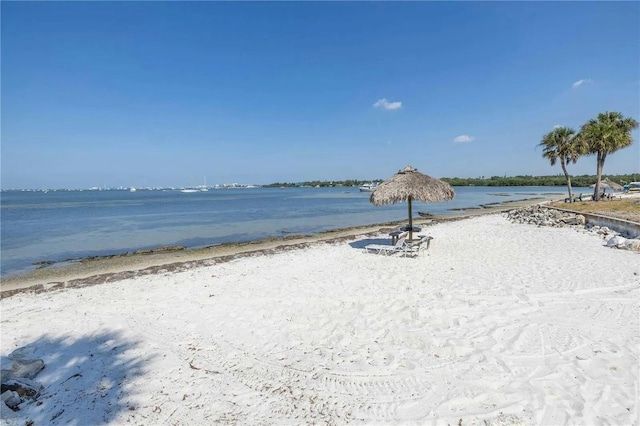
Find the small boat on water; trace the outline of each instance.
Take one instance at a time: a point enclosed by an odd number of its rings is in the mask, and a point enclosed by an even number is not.
[[[180,191],[183,193],[187,193],[204,192],[208,192],[208,187],[206,183],[206,175],[204,178],[204,184],[198,186],[194,188],[185,188]]]
[[[372,192],[377,188],[378,184],[377,182],[371,182],[373,183],[366,184],[359,187],[360,192]]]
[[[200,192],[208,192],[208,187],[206,183],[206,175],[204,178],[204,183],[203,185],[198,187]]]
[[[630,182],[630,183],[623,186],[623,191],[626,192],[640,192],[640,182]]]

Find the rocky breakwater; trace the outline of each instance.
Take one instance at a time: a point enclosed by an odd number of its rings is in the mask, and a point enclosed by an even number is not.
[[[33,380],[45,366],[42,359],[32,359],[28,358],[33,354],[34,347],[25,347],[14,350],[10,355],[1,357],[1,399],[0,408],[3,425],[13,423],[9,420],[15,417],[13,411],[18,411],[23,404],[36,400],[43,388],[40,383]]]
[[[627,235],[610,229],[608,227],[592,226],[586,225],[585,215],[577,214],[547,208],[540,205],[534,205],[511,210],[505,213],[506,216],[511,222],[553,227],[567,227],[574,228],[579,231],[588,232],[597,236],[605,241],[607,246],[625,250],[640,251],[640,238],[631,238]]]

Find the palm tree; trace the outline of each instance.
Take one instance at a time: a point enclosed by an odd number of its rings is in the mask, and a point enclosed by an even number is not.
[[[597,178],[594,191],[593,199],[597,201],[600,195],[600,182],[605,161],[607,155],[612,153],[620,149],[630,146],[633,142],[631,132],[638,127],[638,122],[632,118],[624,118],[621,112],[606,112],[598,114],[597,119],[592,119],[582,126],[578,137],[585,145],[587,154],[597,154]]]
[[[576,133],[574,129],[567,127],[557,127],[550,132],[543,136],[542,140],[539,146],[543,147],[543,157],[549,159],[551,166],[554,166],[558,159],[567,181],[569,200],[573,202],[571,183],[571,178],[567,171],[566,166],[570,162],[575,163],[580,156],[584,151],[581,141],[575,137]]]

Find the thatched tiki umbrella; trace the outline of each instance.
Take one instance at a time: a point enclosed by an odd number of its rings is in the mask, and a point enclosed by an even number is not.
[[[370,202],[377,206],[389,204],[393,204],[403,201],[408,201],[409,231],[409,239],[412,239],[412,200],[416,200],[424,202],[435,202],[448,201],[454,198],[455,193],[452,187],[447,183],[418,172],[414,167],[407,166],[389,179],[378,185],[370,197]]]
[[[619,191],[623,189],[622,185],[619,184],[606,178],[601,180],[601,185],[606,185],[606,187],[610,188],[615,191]]]
[[[611,181],[607,178],[600,180],[600,188],[607,189],[609,188],[615,191],[619,191],[623,189],[622,185],[619,184],[615,182]],[[593,188],[594,188],[596,184],[593,184],[589,186]]]

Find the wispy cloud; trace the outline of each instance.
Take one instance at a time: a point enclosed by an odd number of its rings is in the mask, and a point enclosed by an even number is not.
[[[387,110],[395,110],[401,108],[402,104],[403,103],[399,101],[393,102],[389,102],[386,98],[382,98],[377,101],[373,104],[374,107],[379,108],[383,108]]]
[[[454,138],[453,141],[457,143],[465,143],[470,142],[474,140],[474,137],[467,135],[461,135]]]
[[[594,81],[590,79],[582,79],[573,83],[572,86],[575,89],[587,83],[591,83]]]

